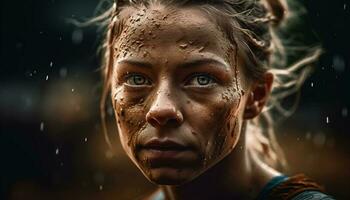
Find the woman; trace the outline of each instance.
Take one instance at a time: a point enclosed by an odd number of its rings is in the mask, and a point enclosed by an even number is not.
[[[303,66],[316,60],[320,52],[316,50],[313,54],[292,66],[285,68],[283,61],[284,52],[275,30],[283,21],[287,13],[287,7],[284,2],[277,0],[254,1],[250,0],[127,0],[115,2],[113,7],[92,21],[97,22],[108,19],[107,35],[103,46],[104,52],[103,66],[104,76],[104,88],[101,106],[102,120],[105,120],[105,105],[107,96],[111,96],[119,134],[122,145],[126,153],[143,174],[152,182],[159,185],[159,189],[146,199],[152,200],[169,199],[330,199],[317,184],[302,175],[288,177],[276,170],[285,167],[285,162],[273,135],[271,109],[263,109],[266,105],[284,111],[278,104],[278,100],[299,89],[309,70]]]

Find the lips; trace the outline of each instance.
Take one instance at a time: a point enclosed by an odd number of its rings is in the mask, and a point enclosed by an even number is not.
[[[152,139],[143,145],[142,145],[139,154],[141,160],[147,160],[147,164],[152,168],[167,167],[179,167],[188,165],[196,159],[196,155],[192,147],[176,141],[168,139]]]
[[[178,142],[173,141],[168,139],[164,140],[157,139],[153,139],[149,141],[142,147],[145,149],[163,151],[182,151],[187,150],[190,148],[187,146]]]

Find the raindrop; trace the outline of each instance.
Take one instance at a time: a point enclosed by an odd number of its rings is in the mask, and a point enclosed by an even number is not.
[[[332,65],[336,71],[340,73],[344,71],[345,69],[345,63],[344,59],[340,56],[337,55],[333,57]]]
[[[44,129],[44,122],[41,122],[40,125],[40,131],[43,131]]]
[[[81,29],[77,29],[73,31],[72,34],[72,40],[73,44],[80,44],[83,40],[83,31]]]
[[[341,113],[343,117],[347,117],[348,115],[348,111],[347,107],[346,107],[342,108],[342,109]]]
[[[73,87],[71,90],[73,93],[75,91]]]
[[[65,77],[67,76],[67,69],[65,68],[61,68],[59,72],[60,77],[64,78]]]
[[[45,80],[47,81],[49,78],[47,74]]]
[[[56,148],[55,153],[57,156],[59,153],[59,148]]]
[[[343,9],[346,10],[347,6],[344,2],[344,4]]]
[[[307,132],[306,137],[307,140],[311,139],[312,134],[310,133],[312,132]]]
[[[103,185],[100,185],[99,188],[100,191],[104,190],[103,189]]]
[[[113,156],[113,152],[109,150],[108,149],[105,153],[105,155],[107,159],[111,159]]]
[[[314,85],[314,83],[312,81],[310,85],[311,85],[312,88]]]
[[[328,115],[326,118],[326,123],[328,124],[330,121]]]
[[[84,139],[84,142],[87,142],[88,140],[88,138],[86,136]]]
[[[34,69],[33,74],[36,74],[38,72],[35,70]]]
[[[51,60],[50,65],[50,67],[53,67],[53,62]]]
[[[320,132],[321,133],[318,133],[314,136],[313,141],[316,146],[323,146],[325,144],[326,140],[326,135],[324,133]]]

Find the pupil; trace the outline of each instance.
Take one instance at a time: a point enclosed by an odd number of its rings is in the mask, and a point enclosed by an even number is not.
[[[143,78],[139,76],[135,76],[134,78],[134,82],[137,84],[143,84],[144,83],[144,79]]]
[[[204,76],[199,76],[197,79],[199,84],[201,85],[205,85],[208,84],[209,80]]]

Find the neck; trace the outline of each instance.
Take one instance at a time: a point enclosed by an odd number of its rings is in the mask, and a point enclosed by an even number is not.
[[[160,186],[167,200],[178,200],[201,199],[205,200],[214,199],[255,199],[268,181],[273,177],[279,174],[279,173],[268,167],[260,162],[249,154],[244,144],[246,140],[242,139],[231,153],[210,169],[192,181],[180,186]]]

